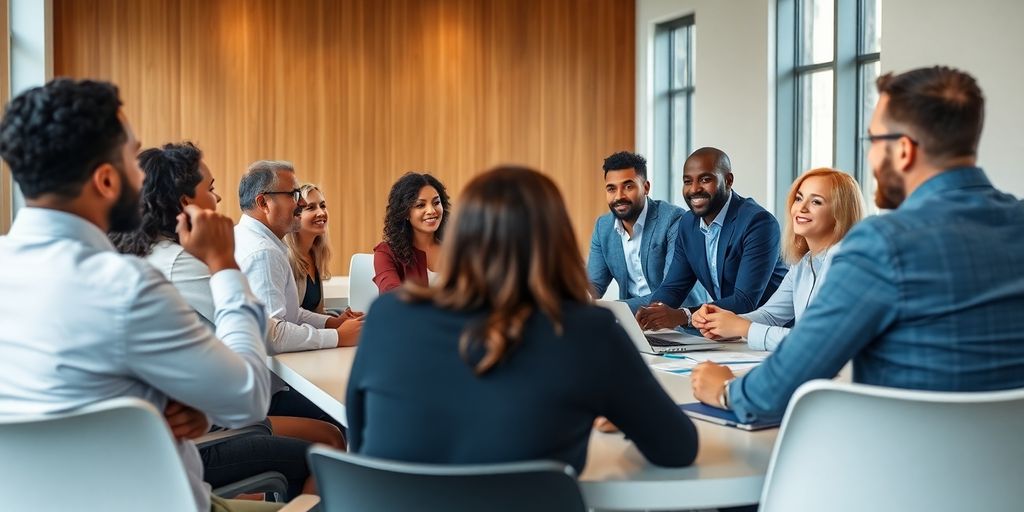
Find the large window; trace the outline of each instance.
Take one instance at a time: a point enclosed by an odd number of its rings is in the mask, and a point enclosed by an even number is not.
[[[692,106],[694,91],[694,49],[695,33],[694,16],[689,16],[658,25],[655,32],[655,67],[654,150],[656,154],[653,160],[652,179],[661,184],[657,186],[661,198],[670,200],[676,204],[682,204],[682,166],[692,147]]]
[[[873,192],[873,177],[865,159],[865,151],[860,141],[877,99],[873,83],[879,72],[880,51],[879,42],[880,29],[879,6],[881,0],[778,0],[777,68],[778,72],[776,152],[776,211],[782,211],[790,184],[799,174],[815,167],[833,167],[855,174],[867,193]]]

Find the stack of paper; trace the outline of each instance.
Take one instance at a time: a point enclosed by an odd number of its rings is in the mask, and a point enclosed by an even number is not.
[[[658,362],[650,365],[655,370],[676,374],[687,375],[701,362],[709,361],[729,367],[733,372],[738,373],[748,371],[759,364],[768,356],[769,352],[735,352],[709,351],[707,352],[696,352],[684,354],[668,354]]]

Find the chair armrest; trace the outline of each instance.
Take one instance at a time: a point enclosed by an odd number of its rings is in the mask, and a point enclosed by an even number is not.
[[[230,439],[259,435],[272,435],[272,433],[265,423],[258,423],[241,428],[224,430],[207,433],[195,440],[196,447],[200,449],[208,448]]]
[[[283,507],[278,512],[307,512],[314,509],[313,508],[320,503],[320,497],[313,495],[303,494],[298,496]]]
[[[240,494],[257,493],[265,493],[274,495],[274,501],[283,502],[287,494],[288,486],[288,482],[285,476],[279,472],[271,471],[267,471],[217,488],[212,490],[213,494],[226,499],[234,498]]]

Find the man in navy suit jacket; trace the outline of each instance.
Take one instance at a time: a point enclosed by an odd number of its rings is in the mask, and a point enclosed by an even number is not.
[[[644,329],[671,328],[690,325],[691,309],[677,309],[697,282],[701,283],[711,296],[713,304],[736,313],[749,313],[764,303],[776,290],[788,269],[780,257],[780,228],[775,218],[752,199],[744,198],[732,191],[733,175],[729,157],[719,149],[707,147],[694,151],[684,163],[683,196],[690,209],[680,221],[674,256],[667,276],[652,296],[651,304],[638,310],[637,319]]]
[[[648,198],[651,183],[647,180],[646,161],[641,155],[623,151],[607,157],[604,162],[605,189],[610,212],[598,218],[594,227],[587,265],[588,276],[598,298],[603,296],[612,278],[619,284],[619,299],[628,304],[633,311],[649,303],[653,292],[662,282],[673,256],[679,221],[685,213],[683,209],[669,203]],[[702,291],[697,290],[685,304],[699,306]]]

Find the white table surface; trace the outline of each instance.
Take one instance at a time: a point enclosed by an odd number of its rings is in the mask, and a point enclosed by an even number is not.
[[[590,439],[587,463],[580,477],[581,489],[589,506],[596,509],[664,510],[708,508],[756,503],[759,499],[771,453],[778,429],[749,432],[695,420],[699,437],[699,453],[694,465],[686,468],[664,468],[650,465],[633,445],[620,434],[605,434],[594,431]],[[357,349],[351,347],[282,354],[271,357],[269,361],[271,370],[341,423],[347,424],[344,404],[349,372]],[[677,403],[694,402],[688,377],[656,371],[655,376]]]

